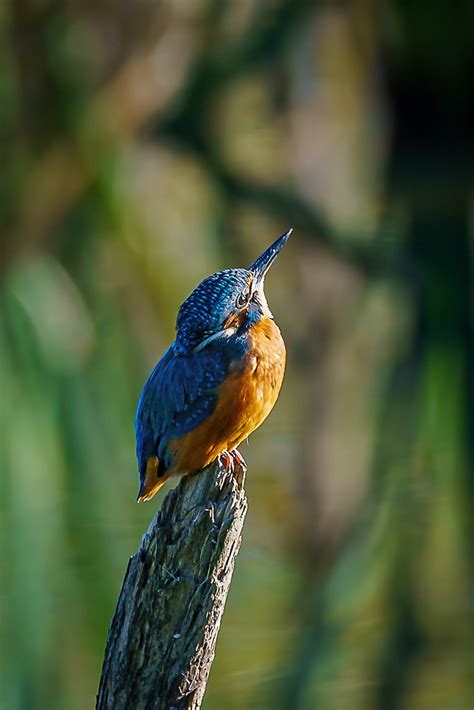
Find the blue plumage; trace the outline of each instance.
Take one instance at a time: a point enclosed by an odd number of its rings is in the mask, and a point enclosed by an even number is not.
[[[158,456],[161,466],[167,468],[171,464],[168,442],[189,432],[213,413],[217,399],[217,387],[225,378],[231,362],[241,359],[245,354],[247,342],[244,337],[222,340],[229,342],[214,341],[201,351],[193,352],[202,339],[217,331],[235,303],[236,293],[240,293],[248,283],[251,273],[244,269],[229,269],[212,275],[204,280],[191,294],[179,309],[176,326],[177,330],[176,340],[167,350],[152,372],[142,392],[138,405],[135,423],[137,445],[136,450],[141,480],[145,476],[147,458]]]
[[[218,330],[228,314],[235,305],[236,295],[245,289],[252,275],[250,271],[243,269],[228,269],[216,273],[203,280],[184,302],[179,309],[176,325],[177,329],[176,348],[179,353],[188,352],[198,344],[202,338]]]
[[[249,269],[229,269],[213,274],[201,282],[179,308],[176,325],[176,338],[155,367],[144,387],[138,405],[135,422],[136,436],[136,449],[141,483],[139,499],[146,500],[153,496],[167,476],[176,472],[176,446],[216,412],[219,420],[221,416],[217,408],[219,389],[231,372],[240,371],[250,348],[250,331],[263,316],[268,319],[272,317],[263,293],[263,283],[266,272],[290,234],[291,229],[266,250]],[[203,460],[207,457],[203,450],[201,459],[197,456],[196,460]],[[205,464],[201,463],[194,468],[200,468]]]

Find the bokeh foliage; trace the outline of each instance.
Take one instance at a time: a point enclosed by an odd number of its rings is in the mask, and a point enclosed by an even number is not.
[[[170,0],[166,2],[11,0],[0,7],[1,269],[0,304],[0,537],[1,543],[0,706],[6,710],[92,707],[107,630],[126,563],[147,526],[155,505],[135,506],[134,407],[147,373],[173,336],[176,307],[201,278],[220,267],[250,263],[261,248],[291,224],[296,231],[268,283],[269,301],[288,343],[289,369],[277,409],[246,450],[250,512],[206,698],[206,708],[276,708],[464,710],[472,706],[472,524],[474,413],[473,369],[472,102],[472,8],[468,3],[364,2]]]

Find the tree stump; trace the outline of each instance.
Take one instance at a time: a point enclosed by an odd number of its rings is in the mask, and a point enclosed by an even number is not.
[[[216,641],[238,551],[248,502],[244,490],[245,470],[238,464],[231,473],[217,462],[201,473],[183,478],[177,487],[169,492],[145,535],[137,552],[130,560],[109,632],[96,706],[97,710],[145,710],[198,709],[201,705],[215,651]]]

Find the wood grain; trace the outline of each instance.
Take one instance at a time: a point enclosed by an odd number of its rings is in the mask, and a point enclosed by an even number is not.
[[[168,494],[145,535],[137,552],[130,560],[109,632],[96,706],[97,710],[112,709],[194,710],[200,708],[215,651],[216,641],[238,551],[248,502],[244,490],[245,470],[237,464],[233,472],[227,472],[221,464],[215,463],[207,469],[195,475],[184,477],[176,488]]]

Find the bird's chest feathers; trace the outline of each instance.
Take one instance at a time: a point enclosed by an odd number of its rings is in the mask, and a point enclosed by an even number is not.
[[[248,338],[249,346],[247,353],[242,359],[231,364],[227,378],[219,387],[219,398],[214,416],[217,429],[222,432],[222,438],[226,439],[226,448],[231,449],[235,447],[264,421],[275,404],[283,380],[286,356],[284,343],[279,330],[273,320],[265,318],[259,321],[249,332]]]
[[[211,416],[198,427],[174,443],[175,469],[179,471],[188,471],[197,470],[209,464],[223,451],[234,449],[261,424],[271,411],[277,399],[283,380],[286,356],[284,343],[279,330],[274,321],[268,318],[260,321],[249,331],[247,352],[242,358],[231,363],[227,376],[217,389],[218,396],[216,406]]]
[[[249,351],[244,360],[241,384],[243,390],[249,390],[249,394],[254,396],[257,401],[272,401],[272,407],[280,389],[284,374],[286,354],[283,340],[280,332],[273,320],[267,318],[259,321],[252,329],[249,334]]]

